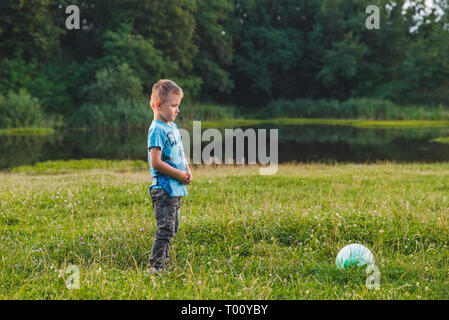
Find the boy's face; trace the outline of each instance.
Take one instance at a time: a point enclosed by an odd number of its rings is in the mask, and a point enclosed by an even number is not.
[[[175,121],[177,114],[178,116],[179,110],[179,106],[181,102],[183,96],[175,94],[170,94],[164,103],[159,102],[161,101],[156,101],[156,107],[160,115],[167,121]]]

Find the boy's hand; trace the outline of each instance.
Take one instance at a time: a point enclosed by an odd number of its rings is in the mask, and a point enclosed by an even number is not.
[[[182,183],[185,184],[189,177],[189,173],[186,171],[181,171],[181,173],[179,177],[178,176],[178,180]]]
[[[188,176],[187,177],[187,178],[184,183],[185,184],[189,184],[193,181],[193,177],[191,171],[187,171]]]

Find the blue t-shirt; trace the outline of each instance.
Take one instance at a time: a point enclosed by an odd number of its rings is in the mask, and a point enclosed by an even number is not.
[[[159,120],[153,120],[149,129],[148,136],[148,161],[150,165],[150,172],[153,179],[153,183],[149,188],[150,193],[152,188],[164,188],[172,197],[179,196],[188,196],[186,186],[174,178],[163,174],[151,166],[150,157],[150,147],[159,147],[161,150],[161,160],[179,170],[186,170],[186,161],[180,133],[177,126],[173,121],[167,124]]]

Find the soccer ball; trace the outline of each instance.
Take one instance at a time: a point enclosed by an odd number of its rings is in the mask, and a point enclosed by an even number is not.
[[[335,262],[338,269],[345,269],[346,267],[350,267],[354,265],[361,266],[367,265],[374,264],[374,257],[368,248],[360,244],[349,244],[341,249],[338,254]]]

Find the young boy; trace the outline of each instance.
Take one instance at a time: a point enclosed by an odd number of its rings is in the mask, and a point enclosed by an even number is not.
[[[179,111],[179,106],[183,97],[183,90],[171,80],[163,79],[154,84],[152,90],[150,105],[154,113],[154,118],[149,129],[148,138],[148,159],[153,182],[149,189],[157,225],[157,229],[152,248],[150,262],[154,274],[158,273],[164,268],[168,268],[169,252],[171,241],[178,231],[180,218],[181,197],[188,195],[185,185],[191,183],[193,179],[189,166],[185,157],[180,133],[174,121]]]

